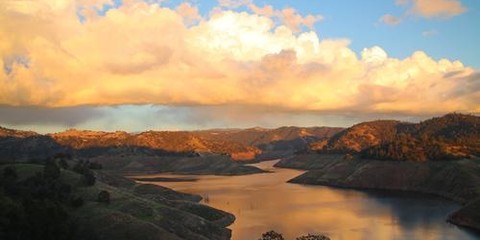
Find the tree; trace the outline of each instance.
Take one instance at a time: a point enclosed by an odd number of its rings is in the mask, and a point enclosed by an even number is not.
[[[89,162],[88,167],[90,169],[99,170],[103,168],[102,164],[101,164],[97,162]]]
[[[296,240],[330,240],[330,238],[326,236],[322,235],[317,235],[309,234],[307,235],[306,235],[296,238]]]
[[[285,240],[282,235],[282,234],[276,232],[272,230],[272,231],[267,232],[262,234],[262,237],[258,240]]]
[[[68,162],[63,158],[62,157],[59,161],[59,166],[63,169],[68,169],[69,167]]]
[[[93,186],[95,184],[96,180],[96,178],[94,174],[91,170],[89,170],[83,173],[83,180],[85,185],[88,186]]]
[[[44,172],[44,177],[47,179],[57,179],[60,175],[60,169],[54,160],[47,160],[45,164],[43,174]]]
[[[10,166],[6,167],[5,166],[3,173],[3,177],[6,179],[12,179],[14,180],[18,178],[18,173],[17,175],[16,169]]]

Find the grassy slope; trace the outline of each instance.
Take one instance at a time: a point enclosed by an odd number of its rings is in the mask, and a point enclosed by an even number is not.
[[[81,208],[69,210],[77,222],[77,239],[162,239],[166,240],[187,239],[229,239],[231,234],[229,229],[223,228],[232,223],[234,219],[233,215],[196,203],[202,198],[194,195],[178,193],[162,187],[140,185],[118,176],[110,176],[98,171],[97,176],[98,180],[93,187],[83,187],[79,184],[81,176],[71,171],[63,170],[59,181],[73,185],[73,195],[80,196],[86,201]],[[9,166],[15,166],[20,179],[25,179],[43,170],[43,166],[28,164],[17,164]],[[98,193],[104,189],[111,193],[111,203],[107,204],[96,202]],[[0,169],[1,172],[6,165],[2,165]],[[110,184],[102,183],[103,179]]]

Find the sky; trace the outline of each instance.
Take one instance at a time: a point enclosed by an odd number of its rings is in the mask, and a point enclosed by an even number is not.
[[[57,132],[72,128],[110,131],[121,130],[133,132],[149,130],[192,130],[196,129],[298,126],[334,126],[347,127],[359,122],[380,119],[394,119],[414,122],[452,112],[480,114],[480,27],[480,2],[476,0],[389,0],[369,1],[347,0],[304,0],[296,1],[274,0],[191,0],[2,0],[0,6],[0,126],[45,132]]]

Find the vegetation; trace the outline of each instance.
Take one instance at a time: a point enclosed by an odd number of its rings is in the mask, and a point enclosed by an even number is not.
[[[16,168],[12,166],[4,167],[0,178],[0,239],[72,239],[75,228],[74,223],[67,209],[77,207],[77,205],[71,205],[73,199],[72,192],[72,185],[65,183],[60,180],[60,170],[54,161],[48,161],[44,166],[32,165],[28,170],[33,171],[36,169],[41,170],[24,179],[20,178]]]
[[[96,179],[94,174],[92,170],[90,169],[101,169],[101,165],[97,163],[95,164],[90,163],[87,159],[87,161],[79,160],[74,166],[72,170],[77,173],[81,174],[83,177],[83,183],[87,186],[93,186],[95,183]]]
[[[272,231],[267,232],[262,234],[262,237],[258,240],[284,240],[284,239],[283,235],[272,230]]]
[[[466,158],[480,155],[480,117],[455,113],[446,115],[442,117],[432,119],[416,124],[393,121],[377,121],[362,123],[356,125],[337,134],[325,142],[312,144],[312,148],[316,149],[321,153],[359,153],[363,158],[385,160],[410,161],[455,160]]]
[[[330,238],[326,236],[322,235],[318,235],[308,234],[309,235],[302,236],[297,238],[296,240],[330,240]]]
[[[103,203],[109,204],[110,202],[110,193],[108,191],[104,190],[102,190],[98,195],[97,200],[98,202]]]
[[[79,173],[58,168],[57,161],[46,161],[44,165],[34,164],[16,164],[0,165],[0,239],[12,240],[35,239],[80,239],[85,240],[104,239],[129,240],[160,239],[164,240],[173,239],[208,239],[215,240],[228,239],[232,233],[224,227],[234,222],[233,215],[196,203],[202,198],[198,196],[176,192],[170,189],[153,186],[148,186],[149,191],[135,191],[143,185],[117,175],[111,175],[106,172],[96,171],[94,175],[97,179],[94,185],[88,187],[84,181],[84,172],[94,173],[85,162],[73,164]]]
[[[269,231],[267,232],[262,234],[262,237],[258,240],[284,240],[284,239],[283,235],[274,231]],[[301,236],[296,238],[296,240],[329,240],[331,239],[323,235],[319,235],[309,234],[307,235]]]

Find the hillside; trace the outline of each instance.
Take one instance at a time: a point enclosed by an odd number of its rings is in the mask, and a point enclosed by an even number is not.
[[[209,140],[203,139],[189,132],[149,131],[136,134],[129,134],[125,132],[103,132],[87,131],[69,130],[65,132],[48,135],[58,143],[65,146],[88,153],[88,150],[103,148],[113,148],[120,149],[124,148],[124,151],[134,151],[138,149],[150,149],[162,153],[168,153],[185,154],[199,152],[208,152],[222,154],[226,154],[234,156],[244,153],[251,153],[252,157],[261,152],[256,148],[224,140]]]
[[[293,155],[295,153],[307,149],[310,144],[317,141],[325,140],[329,138],[344,129],[341,128],[325,127],[311,127],[307,128],[295,127],[282,127],[275,129],[253,128],[248,129],[216,130],[198,131],[193,133],[205,139],[219,141],[224,141],[226,140],[246,146],[251,146],[259,149],[262,151],[254,158],[258,160],[264,160],[280,158]]]
[[[403,124],[397,121],[383,120],[361,123],[353,126],[340,132],[327,140],[322,143],[316,143],[313,145],[315,149],[313,150],[319,150],[323,152],[334,153],[358,153],[367,148],[387,142],[392,140],[399,130],[399,129]]]
[[[427,193],[438,195],[463,203],[468,202],[480,196],[480,160],[437,161],[425,162],[399,161],[389,161],[358,159],[345,159],[340,155],[316,155],[310,154],[282,160],[275,165],[277,167],[283,167],[307,170],[310,170],[288,182],[296,183],[364,189],[391,190],[396,190]]]
[[[451,161],[429,161],[425,162],[405,161],[392,161],[365,159],[357,157],[345,158],[343,154],[303,154],[284,159],[278,162],[275,167],[300,169],[308,171],[290,180],[290,183],[313,185],[321,185],[345,188],[410,192],[432,194],[453,200],[467,206],[452,214],[448,219],[451,223],[480,230],[480,217],[478,213],[480,194],[480,158]]]
[[[22,164],[0,166],[1,179],[0,210],[6,219],[2,219],[2,223],[9,224],[7,228],[0,228],[0,238],[5,239],[145,239],[179,240],[184,239],[215,239],[219,240],[230,239],[231,234],[230,230],[225,228],[234,221],[234,215],[197,203],[202,197],[176,192],[167,188],[151,185],[138,184],[125,178],[99,171],[95,173],[97,180],[92,184],[84,184],[84,178],[81,174],[68,170],[61,170],[53,174],[42,165]],[[17,228],[24,225],[27,229]]]
[[[394,121],[377,121],[361,123],[344,130],[331,138],[327,141],[317,142],[311,145],[312,149],[320,153],[342,153],[359,154],[364,158],[368,159],[391,160],[425,161],[434,160],[450,160],[467,158],[480,155],[480,117],[471,115],[457,114],[449,114],[442,117],[434,118],[417,124]]]
[[[0,128],[0,159],[20,161],[35,159],[44,159],[58,153],[66,153],[80,157],[121,156],[175,156],[179,157],[209,155],[214,154],[230,156],[234,160],[241,161],[259,159],[271,159],[280,156],[291,155],[295,152],[307,148],[308,144],[317,140],[326,139],[342,129],[336,128],[308,128],[285,127],[276,129],[262,129],[258,128],[241,130],[213,130],[188,132],[184,131],[150,131],[134,134],[121,131],[111,132],[79,130],[71,129],[64,132],[44,135],[31,132]]]
[[[225,153],[203,152],[197,147],[202,143],[186,133],[144,133],[132,135],[124,132],[103,132],[70,130],[62,133],[49,135],[29,134],[14,130],[7,130],[8,136],[0,137],[0,163],[24,163],[29,162],[42,163],[46,159],[61,155],[78,160],[85,159],[102,164],[106,169],[122,173],[149,173],[170,172],[194,174],[238,175],[258,173],[264,172],[257,168],[243,165],[234,161]],[[213,145],[219,149],[222,147],[208,142],[205,146]],[[235,149],[229,145],[225,149]],[[179,147],[174,148],[175,144]]]

